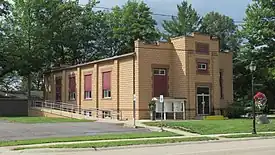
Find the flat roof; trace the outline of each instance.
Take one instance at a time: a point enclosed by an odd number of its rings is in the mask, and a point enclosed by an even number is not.
[[[55,68],[45,72],[43,73],[48,73],[64,70],[71,69],[84,66],[98,63],[106,61],[114,60],[126,57],[135,55],[135,52],[130,52],[132,53],[129,53],[121,55],[108,58],[96,60],[94,61],[84,63],[70,66],[64,67]]]

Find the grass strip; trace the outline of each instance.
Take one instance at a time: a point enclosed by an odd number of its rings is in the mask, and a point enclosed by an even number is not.
[[[16,150],[32,149],[47,148],[100,148],[115,147],[122,146],[141,145],[159,144],[174,143],[186,142],[199,141],[203,141],[218,140],[218,138],[210,137],[194,137],[192,138],[180,138],[162,139],[143,140],[125,141],[106,142],[84,143],[78,144],[69,144],[51,145],[47,146],[29,147],[20,147],[13,149]]]
[[[228,120],[205,120],[185,121],[164,121],[163,124],[166,127],[177,129],[193,133],[197,133],[203,135],[214,134],[218,134],[239,133],[250,133],[252,130],[252,120],[250,119],[230,119]],[[275,131],[275,119],[270,119],[271,123],[269,124],[256,124],[257,130],[259,132],[270,132]],[[160,122],[147,122],[143,124],[145,124],[151,126],[161,126]]]
[[[180,135],[174,133],[168,132],[146,132],[142,133],[133,133],[113,134],[100,135],[90,136],[83,136],[73,137],[53,138],[33,139],[25,140],[5,141],[0,141],[0,146],[14,146],[23,145],[42,144],[47,143],[66,142],[85,141],[107,140],[126,139],[145,138],[163,137],[167,137],[180,136]]]
[[[242,138],[257,137],[271,137],[275,136],[275,133],[260,133],[258,134],[247,134],[233,135],[220,136],[220,137],[227,138]]]
[[[5,120],[10,122],[21,123],[33,124],[36,123],[54,123],[71,122],[94,122],[94,120],[75,119],[73,118],[58,118],[42,117],[0,117],[0,120]]]

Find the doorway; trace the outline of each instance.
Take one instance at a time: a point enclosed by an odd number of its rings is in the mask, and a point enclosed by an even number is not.
[[[209,115],[210,113],[210,88],[206,86],[205,87],[203,86],[199,86],[201,87],[197,87],[197,114],[200,115]]]

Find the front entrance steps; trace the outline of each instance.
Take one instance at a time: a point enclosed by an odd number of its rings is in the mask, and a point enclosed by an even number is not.
[[[222,120],[229,119],[227,118],[222,115],[216,115],[206,116],[198,115],[198,117],[197,115],[195,119],[198,120]]]

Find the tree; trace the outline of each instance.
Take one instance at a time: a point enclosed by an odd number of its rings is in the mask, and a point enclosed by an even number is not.
[[[7,15],[9,13],[9,9],[10,5],[8,1],[4,0],[0,0],[0,17],[3,16]]]
[[[271,67],[275,67],[274,59],[275,53],[274,55],[275,47],[275,1],[273,0],[253,0],[253,1],[248,7],[246,11],[246,15],[245,22],[243,26],[242,33],[243,37],[247,40],[246,44],[250,47],[251,50],[258,46],[265,46],[262,54],[263,58],[261,60],[263,64]],[[261,58],[256,58],[259,59]]]
[[[254,0],[248,7],[246,11],[246,16],[242,31],[241,32],[242,36],[247,40],[246,45],[250,50],[251,54],[251,60],[256,61],[258,69],[267,71],[265,77],[267,81],[274,80],[274,73],[275,67],[274,63],[275,53],[274,55],[275,47],[275,0]],[[263,47],[257,51],[252,53],[251,51],[255,50],[255,47]],[[269,85],[275,85],[270,83],[269,83]],[[272,77],[272,79],[269,78]]]
[[[184,1],[180,4],[182,5],[177,5],[178,12],[177,17],[173,16],[172,19],[173,20],[164,20],[163,24],[162,24],[164,29],[166,32],[166,34],[164,36],[165,38],[181,36],[183,35],[184,36],[191,34],[193,32],[198,30],[200,24],[201,18],[194,8],[191,7],[193,6],[186,1]]]
[[[134,41],[138,39],[143,40],[148,42],[157,40],[161,37],[155,27],[157,24],[155,20],[153,19],[152,14],[149,7],[144,2],[140,2],[135,0],[129,0],[126,4],[121,7],[114,7],[112,12],[110,15],[110,21],[111,21],[110,25],[112,28],[112,37],[114,40],[113,44],[116,46],[111,50],[114,50],[112,56],[127,53],[131,51],[133,51],[134,45]]]
[[[0,78],[0,90],[8,92],[11,91],[15,91],[19,89],[20,85],[22,79],[21,78],[16,71],[12,72],[11,72],[5,75],[4,77]]]
[[[220,41],[220,49],[223,50],[228,50],[235,51],[238,47],[238,38],[236,37],[237,27],[234,23],[234,20],[228,16],[222,15],[216,12],[209,12],[211,13],[207,13],[202,19],[200,30],[200,32],[207,34],[212,35],[219,37]]]
[[[244,43],[247,50],[246,52],[241,52],[237,54],[241,56],[246,56],[246,57],[238,59],[247,62],[241,65],[246,66],[252,61],[256,62],[257,70],[255,73],[255,79],[259,82],[265,86],[261,91],[265,92],[267,94],[269,105],[274,107],[274,103],[275,97],[274,98],[275,82],[274,73],[275,67],[274,63],[275,53],[274,55],[275,47],[275,4],[275,0],[254,0],[248,7],[246,11],[246,16],[244,20],[245,22],[242,28],[241,33],[242,37],[247,41]],[[257,49],[254,53],[253,51],[259,46],[263,48]]]
[[[9,3],[7,1],[1,0],[0,3],[0,56],[1,54],[0,61],[0,78],[4,77],[5,76],[15,70],[16,66],[16,63],[20,58],[17,48],[20,41],[21,40],[17,40],[16,36],[15,27],[14,21],[10,13],[11,13],[11,7]]]

